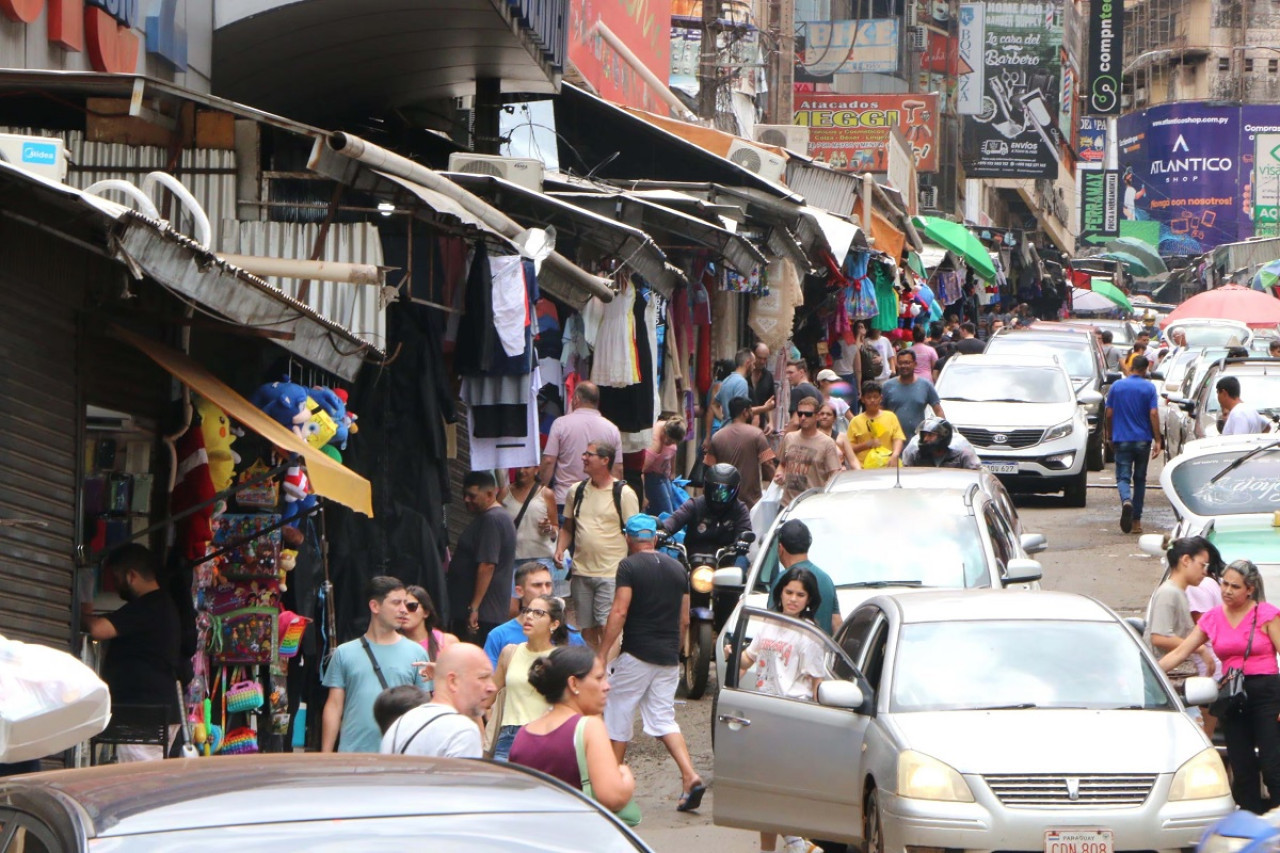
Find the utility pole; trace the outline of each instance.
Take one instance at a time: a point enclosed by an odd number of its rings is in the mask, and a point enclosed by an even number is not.
[[[768,0],[768,31],[774,42],[769,58],[769,72],[768,123],[790,125],[794,120],[795,9],[794,0]]]
[[[698,78],[699,82],[698,113],[700,117],[714,125],[716,115],[719,86],[719,36],[722,29],[720,21],[721,7],[721,0],[702,0],[701,6],[702,28],[702,35]]]

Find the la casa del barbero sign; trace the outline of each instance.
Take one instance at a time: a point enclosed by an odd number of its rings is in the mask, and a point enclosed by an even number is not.
[[[28,25],[46,15],[49,42],[71,52],[86,52],[93,67],[98,71],[112,73],[135,73],[138,69],[138,58],[144,46],[147,53],[159,57],[179,71],[187,69],[187,34],[177,23],[178,0],[0,0],[0,14],[13,21]]]

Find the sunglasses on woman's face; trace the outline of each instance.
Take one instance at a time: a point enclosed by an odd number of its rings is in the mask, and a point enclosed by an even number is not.
[[[406,602],[406,607],[409,612],[417,612],[421,605],[419,602],[414,601],[412,602]]]

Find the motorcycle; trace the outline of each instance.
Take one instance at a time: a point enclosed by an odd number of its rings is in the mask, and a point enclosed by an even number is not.
[[[681,686],[688,699],[700,699],[706,692],[716,637],[733,608],[733,601],[722,601],[717,607],[716,596],[714,578],[716,569],[734,566],[739,557],[746,554],[756,536],[749,530],[737,541],[716,551],[714,555],[702,554],[689,555],[681,539],[667,535],[660,536],[658,547],[675,558],[685,567],[690,583],[690,618],[681,653]]]

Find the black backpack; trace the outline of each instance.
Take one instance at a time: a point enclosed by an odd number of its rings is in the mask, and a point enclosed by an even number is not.
[[[864,343],[859,347],[859,352],[862,381],[879,378],[883,368],[883,357],[877,348],[873,345]]]
[[[625,521],[623,514],[621,498],[623,489],[627,484],[622,480],[614,480],[612,490],[613,504],[618,515],[620,532],[625,536]],[[576,524],[589,480],[583,480],[575,489],[572,514]]]

